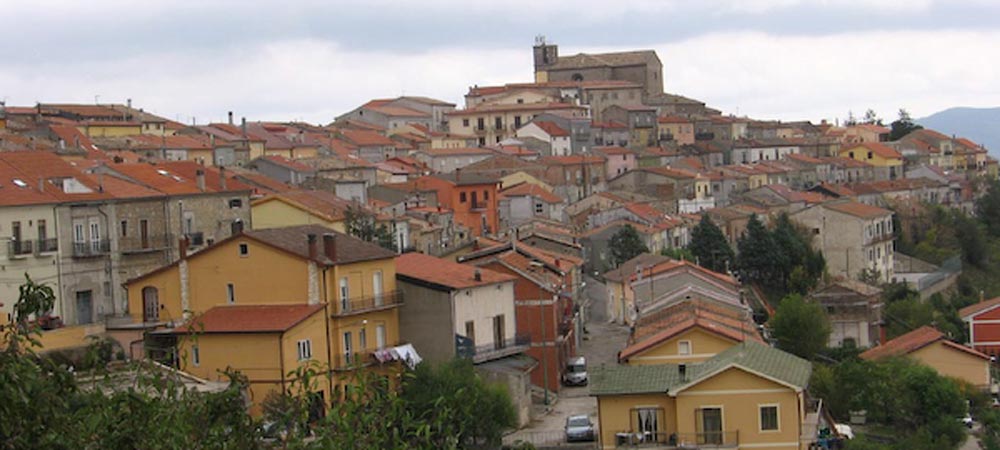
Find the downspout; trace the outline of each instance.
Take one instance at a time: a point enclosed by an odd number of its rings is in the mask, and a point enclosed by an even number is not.
[[[285,388],[285,381],[284,358],[283,344],[285,332],[283,330],[279,336],[278,344],[279,348],[279,362],[280,380],[282,391],[282,393],[286,393]]]
[[[330,328],[330,322],[331,318],[327,292],[327,275],[328,267],[324,267],[322,274],[322,294],[325,314],[324,321],[326,329],[327,357],[327,374],[329,394],[330,396],[329,400],[332,402],[334,393],[333,386],[333,371],[332,362],[333,364],[332,354]]]

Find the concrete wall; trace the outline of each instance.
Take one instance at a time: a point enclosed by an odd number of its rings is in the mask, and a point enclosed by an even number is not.
[[[464,328],[458,329],[454,328],[454,316],[451,293],[425,287],[402,280],[398,280],[398,286],[405,296],[405,303],[400,309],[400,334],[402,340],[412,343],[422,357],[429,362],[436,363],[450,360],[456,356],[456,346],[455,333],[464,334]]]

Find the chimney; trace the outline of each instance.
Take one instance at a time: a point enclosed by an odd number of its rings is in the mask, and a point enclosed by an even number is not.
[[[227,179],[226,170],[225,166],[219,166],[220,184],[220,190],[225,191],[227,190]]]
[[[247,128],[246,119],[245,117],[241,117],[241,127],[243,138],[246,139],[247,135]]]
[[[328,233],[323,235],[323,243],[324,253],[327,258],[335,263],[337,260],[337,250],[335,241],[336,235]]]
[[[478,282],[481,282],[482,280],[482,274],[480,269],[478,268],[476,268],[474,272],[474,280]]]
[[[40,177],[38,179],[38,188],[39,192],[45,192],[44,185],[44,178]]]
[[[187,255],[189,244],[188,238],[186,236],[182,236],[179,240],[179,258],[183,260]]]
[[[455,180],[457,184],[460,180],[461,172],[461,168],[456,168],[455,171]]]
[[[103,193],[104,191],[104,187],[103,183],[104,179],[104,174],[102,170],[97,173],[97,177],[99,192]]]
[[[129,98],[127,100],[127,107],[130,109],[132,109],[132,100],[133,99]]]
[[[229,111],[228,114],[228,124],[230,125],[234,125],[234,116],[232,111]]]
[[[687,381],[687,375],[686,368],[687,368],[685,363],[682,363],[678,365],[678,367],[679,377],[681,381]]]
[[[316,260],[318,256],[318,251],[317,238],[316,234],[310,233],[307,236],[308,254],[310,260]]]
[[[205,173],[203,169],[196,169],[196,183],[199,190],[203,192],[206,190],[205,179]]]
[[[879,321],[879,345],[884,344],[887,340],[887,329],[885,321],[881,321],[880,323]]]

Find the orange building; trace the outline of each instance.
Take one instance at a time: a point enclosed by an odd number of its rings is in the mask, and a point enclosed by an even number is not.
[[[454,210],[454,220],[458,223],[469,228],[474,237],[495,234],[498,230],[499,221],[497,196],[498,190],[498,182],[494,179],[472,174],[463,174],[458,170],[452,173],[435,175],[423,177],[415,181],[415,186],[423,190],[436,190],[439,205]]]

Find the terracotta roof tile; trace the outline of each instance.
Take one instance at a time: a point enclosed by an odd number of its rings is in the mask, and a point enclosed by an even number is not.
[[[976,315],[986,310],[1000,305],[1000,297],[976,303],[965,307],[959,310],[959,317],[964,319]]]
[[[875,154],[887,159],[901,159],[902,155],[894,149],[886,145],[875,142],[866,142],[850,145],[845,145],[841,150],[841,155],[846,151],[850,151],[859,148],[864,148]]]
[[[479,268],[419,253],[407,253],[396,257],[396,275],[404,280],[408,279],[417,280],[452,289],[462,289],[510,281],[514,281],[516,277],[483,268]],[[480,275],[480,280],[476,281],[475,277],[477,270]]]
[[[500,194],[508,197],[519,196],[532,196],[548,203],[554,204],[563,203],[564,199],[547,190],[535,184],[529,183],[520,183],[500,192]]]
[[[847,201],[843,202],[834,202],[822,204],[829,209],[843,213],[866,219],[887,216],[891,216],[892,212],[885,209],[853,201]]]
[[[948,347],[988,360],[988,356],[973,349],[950,341],[938,330],[929,326],[923,326],[866,351],[861,354],[860,358],[871,360],[894,356],[904,356],[941,340]]]
[[[549,135],[553,137],[568,137],[570,133],[566,130],[560,127],[556,124],[552,122],[546,121],[533,121],[532,123],[541,129]]]
[[[280,333],[290,329],[325,308],[323,304],[310,305],[306,304],[289,304],[287,305],[237,305],[213,307],[202,314],[194,317],[186,324],[174,330],[177,334],[200,333]]]
[[[387,137],[380,134],[374,131],[364,130],[360,130],[344,129],[339,132],[343,140],[354,146],[360,147],[377,146],[387,146],[392,147],[397,144]]]
[[[317,236],[318,244],[320,249],[317,260],[326,265],[344,264],[395,257],[395,253],[379,246],[319,225],[302,225],[296,226],[246,231],[245,235],[260,241],[285,250],[304,258],[309,258],[308,235],[313,234]],[[336,260],[332,261],[323,254],[323,234],[330,234],[335,236]]]

